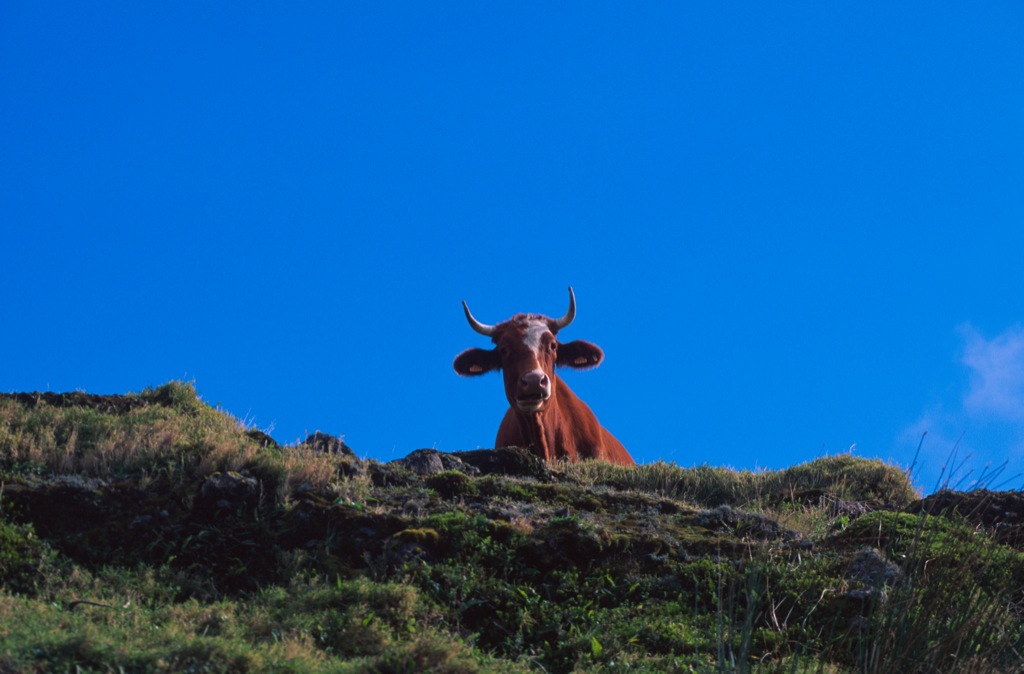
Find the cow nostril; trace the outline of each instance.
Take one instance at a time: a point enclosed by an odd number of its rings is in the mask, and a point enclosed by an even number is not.
[[[526,390],[547,389],[550,387],[550,381],[548,376],[542,372],[530,372],[520,377],[520,386]]]

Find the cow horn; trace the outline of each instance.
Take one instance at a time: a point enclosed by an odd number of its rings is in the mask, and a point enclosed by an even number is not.
[[[569,307],[567,313],[562,317],[558,319],[552,320],[551,324],[553,333],[566,327],[572,323],[575,318],[576,312],[576,304],[573,290],[571,286],[569,286]]]
[[[494,336],[495,326],[484,324],[475,319],[471,313],[466,302],[463,299],[462,303],[466,317],[472,329],[479,334],[490,337]]]

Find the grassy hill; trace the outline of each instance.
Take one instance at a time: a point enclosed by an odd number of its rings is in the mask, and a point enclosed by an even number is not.
[[[687,470],[664,462],[630,468],[594,463],[548,467],[521,450],[442,453],[424,449],[389,464],[358,459],[340,439],[318,434],[299,445],[283,446],[202,402],[188,384],[172,383],[136,395],[0,394],[0,672],[874,672],[963,672],[1024,671],[1024,501],[1018,492],[943,492],[921,500],[899,468],[847,455],[824,458],[780,471],[754,473],[704,466]]]

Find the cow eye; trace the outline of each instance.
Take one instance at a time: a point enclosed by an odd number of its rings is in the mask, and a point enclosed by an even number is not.
[[[557,342],[551,342],[548,347],[549,352],[555,352],[557,349]]]

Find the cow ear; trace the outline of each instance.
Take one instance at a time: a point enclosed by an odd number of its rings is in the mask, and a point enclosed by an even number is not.
[[[459,375],[466,376],[480,375],[501,368],[501,362],[496,350],[486,350],[478,348],[470,348],[457,356],[454,362],[454,369]]]
[[[597,345],[581,340],[576,340],[568,343],[560,343],[558,347],[557,365],[579,369],[585,369],[597,366],[603,359],[603,352]]]

